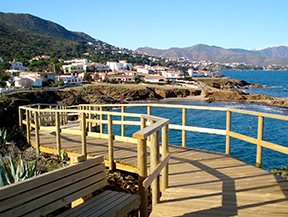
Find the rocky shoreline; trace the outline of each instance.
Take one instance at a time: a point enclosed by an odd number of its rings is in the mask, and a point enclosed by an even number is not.
[[[255,86],[255,85],[242,82],[238,80],[236,84],[229,81],[229,88],[218,89],[207,86],[203,89],[185,88],[180,87],[176,88],[163,86],[130,86],[129,84],[125,85],[97,85],[83,86],[78,89],[54,90],[47,90],[19,92],[5,95],[3,95],[0,102],[13,106],[18,106],[36,103],[47,103],[72,106],[70,105],[87,104],[105,104],[128,103],[135,101],[147,101],[170,100],[182,99],[193,100],[204,100],[209,103],[215,101],[238,102],[261,103],[270,106],[275,106],[283,108],[288,108],[288,99],[282,98],[273,98],[266,95],[260,95],[245,93],[236,89],[241,89],[238,87],[246,88],[247,86]]]
[[[175,100],[179,99],[184,100],[204,100],[208,103],[215,101],[259,103],[263,105],[272,106],[283,108],[288,108],[288,99],[280,98],[274,98],[264,95],[249,94],[236,90],[217,89],[206,86],[202,89],[187,88],[181,87],[152,86],[134,85],[127,84],[125,85],[97,85],[83,86],[75,89],[53,90],[45,91],[47,90],[33,91],[19,92],[1,95],[0,106],[0,116],[1,120],[0,127],[4,127],[11,124],[11,127],[15,126],[18,120],[18,106],[37,103],[46,103],[64,105],[93,104],[106,104],[127,103],[143,101]],[[230,86],[235,87],[234,85]]]

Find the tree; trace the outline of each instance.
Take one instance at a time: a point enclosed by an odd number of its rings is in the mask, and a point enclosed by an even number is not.
[[[0,65],[0,72],[1,72],[7,69],[10,69],[11,65],[7,62],[1,62]]]

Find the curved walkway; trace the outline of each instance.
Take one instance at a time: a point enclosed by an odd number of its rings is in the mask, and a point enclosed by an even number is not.
[[[219,153],[170,145],[171,158],[169,164],[169,187],[163,192],[159,205],[158,203],[150,216],[255,216],[288,216],[288,182],[285,180],[270,173],[227,155]],[[114,141],[114,151],[115,159],[122,163],[117,164],[118,169],[123,169],[120,165],[126,166],[128,171],[135,171],[135,167],[137,163],[137,145],[132,143]],[[107,140],[91,138],[87,137],[88,153],[92,155],[101,155],[108,156]],[[66,134],[61,132],[61,144],[63,149],[81,153],[81,136]],[[40,131],[40,144],[49,147],[56,147],[56,134],[45,131]],[[35,138],[32,132],[32,140]]]

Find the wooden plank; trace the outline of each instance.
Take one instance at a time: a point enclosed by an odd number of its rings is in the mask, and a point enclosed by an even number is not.
[[[33,200],[35,200],[39,201],[39,197],[44,196],[49,193],[64,188],[68,185],[72,185],[77,182],[84,179],[89,177],[89,176],[93,175],[100,180],[102,180],[106,178],[104,170],[104,166],[99,165],[98,167],[94,167],[87,169],[75,174],[69,175],[70,176],[51,182],[47,182],[46,180],[45,185],[34,188],[28,191],[24,191],[23,193],[15,195],[0,202],[1,210],[0,212],[7,209],[16,207],[22,205],[20,204],[28,203]],[[62,195],[58,194],[54,199],[56,199]],[[14,188],[15,192],[16,191],[18,190]],[[94,181],[97,182],[97,180]],[[99,175],[97,176],[94,175]]]
[[[280,115],[278,115],[266,113],[257,112],[239,109],[227,109],[232,112],[244,114],[256,116],[260,116],[274,119],[285,120],[287,121],[288,120],[288,116]]]
[[[56,130],[55,126],[40,126],[40,131],[47,131],[52,132],[56,132]]]
[[[87,178],[76,183],[72,182],[68,185],[57,190],[47,195],[42,195],[42,197],[19,206],[2,214],[6,215],[15,216],[19,216],[29,212],[29,216],[33,216],[41,214],[44,215],[65,205],[81,197],[90,193],[91,192],[103,187],[107,182],[106,177],[99,182],[95,182],[95,179],[99,181],[98,177],[103,177],[101,173],[96,175],[88,177]],[[32,212],[31,210],[36,210]],[[84,188],[84,186],[88,186]]]
[[[47,182],[51,182],[62,178],[69,175],[86,169],[94,165],[101,164],[104,160],[103,161],[103,156],[96,156],[98,157],[91,158],[86,161],[85,162],[55,170],[48,173],[45,173],[40,176],[33,177],[23,181],[6,186],[2,187],[1,188],[0,200],[3,200],[14,195],[20,194],[22,192],[27,191],[42,185],[46,183]],[[15,191],[15,186],[17,186],[17,191]]]
[[[87,132],[87,136],[97,138],[109,139],[107,138],[109,137],[108,134],[104,134],[93,132]]]
[[[146,191],[150,185],[153,181],[160,173],[161,171],[166,165],[170,159],[170,152],[159,164],[153,171],[143,182],[143,184],[142,184],[145,189]]]
[[[83,215],[84,212],[89,210],[92,209],[96,210],[102,208],[98,206],[101,205],[103,201],[105,201],[117,194],[119,193],[114,191],[108,190],[105,191],[97,195],[89,200],[84,203],[86,204],[82,204],[61,214],[57,216],[59,217],[63,217],[78,216]]]
[[[110,210],[117,205],[125,201],[126,200],[128,200],[131,196],[130,194],[126,194],[122,192],[119,193],[123,193],[119,195],[121,196],[116,198],[111,198],[111,202],[108,204],[102,209],[97,212],[94,212],[94,209],[92,214],[91,212],[91,217],[93,216],[97,217],[104,216],[110,216],[105,214],[108,213],[109,213]]]
[[[82,194],[87,194],[88,192],[92,192],[101,189],[106,180],[104,180],[101,182],[93,184],[87,188],[80,191],[76,191],[76,192],[70,195],[68,195],[57,201],[55,201],[51,203],[48,205],[46,205],[38,210],[34,212],[29,213],[29,216],[32,216],[39,217],[39,214],[44,215],[45,215],[51,212],[51,210],[56,210],[66,205],[67,205],[66,202],[70,203],[71,202],[77,198],[79,198],[84,195]]]
[[[146,139],[147,137],[151,135],[155,132],[159,130],[164,126],[170,123],[170,120],[168,119],[163,119],[161,120],[160,120],[153,124],[141,130],[140,130],[133,134],[133,138],[136,139]]]
[[[132,143],[133,143],[137,144],[137,139],[132,138],[128,137],[124,137],[116,135],[114,135],[114,140],[119,141],[127,142]]]
[[[211,134],[226,135],[226,130],[219,129],[207,128],[191,126],[184,126],[173,124],[169,124],[169,129],[173,129],[184,130],[194,132],[208,133]]]
[[[269,142],[268,142],[251,137],[240,134],[230,131],[231,132],[227,132],[227,136],[228,135],[235,138],[251,143],[258,145],[260,145],[266,148],[267,148],[283,153],[288,154],[288,147],[286,147]]]
[[[135,208],[140,205],[140,196],[138,195],[131,195],[129,198],[123,201],[117,205],[113,207],[107,212],[102,216],[108,216],[113,217],[124,216]]]
[[[122,192],[115,192],[111,191],[111,193],[105,199],[103,202],[100,198],[99,202],[94,201],[93,207],[92,207],[89,209],[86,208],[81,210],[81,214],[80,215],[76,214],[75,216],[99,216],[108,209],[110,208],[109,205],[113,204],[114,201],[120,200],[121,197],[124,197],[122,196],[126,194]],[[74,216],[73,214],[72,216]]]
[[[61,132],[64,133],[70,134],[73,135],[77,135],[81,136],[82,135],[82,131],[77,130],[65,129],[61,128]]]

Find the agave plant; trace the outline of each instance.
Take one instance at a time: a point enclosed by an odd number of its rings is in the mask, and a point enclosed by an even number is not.
[[[33,162],[24,163],[20,154],[18,162],[14,163],[13,159],[11,155],[9,155],[9,158],[4,162],[1,156],[0,159],[0,187],[3,186],[24,180],[31,177],[38,175],[39,173],[36,168],[37,168],[37,165]]]
[[[6,142],[8,137],[7,133],[7,129],[3,128],[1,129],[0,130],[0,148],[5,145]]]

